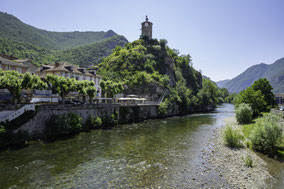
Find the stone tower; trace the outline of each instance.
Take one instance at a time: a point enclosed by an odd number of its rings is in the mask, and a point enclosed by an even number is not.
[[[142,22],[141,25],[141,34],[140,38],[144,38],[142,37],[146,36],[150,39],[152,39],[152,27],[153,23],[148,21],[149,20],[147,16],[146,17],[146,21]]]

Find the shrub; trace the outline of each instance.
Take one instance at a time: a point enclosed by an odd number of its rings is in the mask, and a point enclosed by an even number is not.
[[[276,153],[283,139],[283,125],[280,121],[280,117],[275,114],[266,114],[268,115],[264,115],[264,117],[257,120],[254,128],[249,138],[250,138],[252,146],[254,150],[262,152],[266,154],[270,154],[272,155]]]
[[[167,102],[163,102],[159,104],[161,105],[158,106],[158,114],[161,116],[165,116],[167,114],[168,104]]]
[[[248,155],[244,158],[243,156],[242,159],[247,167],[253,167],[253,162],[252,158]]]
[[[233,148],[239,148],[243,146],[241,142],[241,141],[243,138],[243,136],[238,132],[240,131],[234,130],[233,130],[231,126],[227,125],[224,130],[223,135],[223,136],[226,146]]]
[[[238,123],[241,124],[246,124],[251,122],[252,121],[252,117],[253,113],[252,108],[251,109],[250,105],[243,103],[241,103],[236,109],[236,118]]]
[[[79,132],[82,128],[82,126],[81,122],[82,118],[78,115],[72,112],[69,112],[69,113],[61,115],[53,115],[47,120],[46,125],[46,133],[48,136],[53,135],[60,135],[64,134],[75,133]]]
[[[107,116],[102,117],[101,121],[102,123],[101,125],[104,127],[110,127],[118,124],[117,115],[118,115],[116,111],[115,114],[114,112],[111,116],[107,117]]]
[[[96,117],[93,122],[94,127],[97,128],[102,126],[102,119],[100,117]]]
[[[88,131],[90,129],[98,128],[102,126],[102,119],[100,117],[96,117],[96,118],[93,116],[89,116],[89,117],[86,122],[86,124],[85,124],[83,129],[86,131]]]
[[[252,88],[250,87],[245,90],[241,91],[234,100],[234,103],[237,108],[238,108],[239,105],[243,103],[249,104],[251,106],[253,113],[253,117],[260,115],[258,114],[265,110],[266,104],[265,99],[264,101],[264,97],[261,92],[260,90],[256,91]]]

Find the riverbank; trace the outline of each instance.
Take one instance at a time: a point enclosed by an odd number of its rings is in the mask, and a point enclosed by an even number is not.
[[[231,186],[238,188],[273,188],[276,183],[276,179],[269,173],[268,168],[268,164],[260,157],[254,152],[249,149],[250,148],[233,149],[226,147],[224,143],[222,134],[224,127],[222,127],[215,130],[214,134],[207,145],[208,149],[203,151],[204,158],[214,167],[220,169],[219,177],[223,177]],[[224,119],[225,123],[237,127],[236,121],[234,117]],[[247,167],[243,159],[247,156],[250,156],[253,162],[253,167]],[[239,129],[238,127],[234,129]]]

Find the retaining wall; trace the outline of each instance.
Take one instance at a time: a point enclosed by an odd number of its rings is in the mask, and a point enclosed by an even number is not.
[[[105,116],[109,116],[116,111],[119,112],[119,105],[117,104],[95,104],[75,105],[71,105],[67,104],[69,105],[39,105],[37,110],[37,114],[29,121],[23,125],[18,129],[14,132],[20,131],[19,130],[23,131],[27,131],[31,136],[41,136],[43,133],[45,129],[45,122],[53,115],[58,115],[65,114],[69,112],[72,112],[77,114],[81,116],[82,118],[82,122],[84,125],[86,121],[90,115],[102,117]]]

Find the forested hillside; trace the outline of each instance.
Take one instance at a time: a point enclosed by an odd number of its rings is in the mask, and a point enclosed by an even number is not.
[[[74,64],[88,66],[86,65],[96,64],[104,57],[108,55],[112,52],[112,49],[118,45],[122,46],[128,42],[126,38],[115,33],[114,31],[110,30],[106,32],[101,31],[99,32],[53,32],[42,30],[26,24],[22,22],[17,18],[9,14],[0,12],[0,53],[11,55],[21,58],[29,58],[36,64],[42,64],[49,63],[56,60],[68,61]]]
[[[200,110],[206,110],[206,108],[212,108],[219,102],[218,95],[222,93],[213,82],[208,79],[202,78],[201,73],[197,71],[192,67],[190,55],[179,55],[179,52],[170,48],[166,45],[167,41],[165,40],[155,40],[142,39],[126,44],[125,48],[117,47],[112,54],[104,59],[99,65],[99,73],[104,75],[104,79],[124,84],[124,94],[138,94],[153,100],[157,101],[164,98],[164,102],[160,106],[161,112],[172,111],[177,106],[181,115]]]

